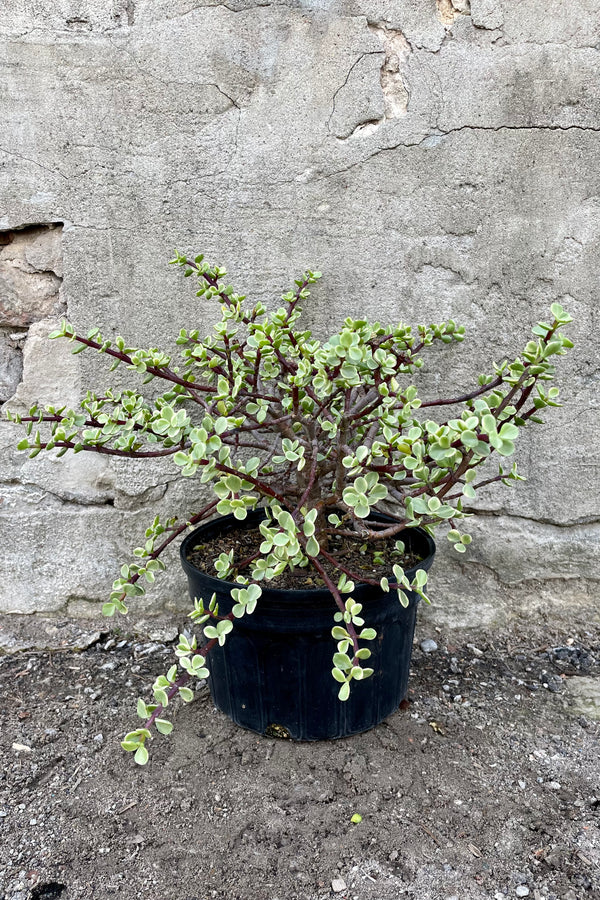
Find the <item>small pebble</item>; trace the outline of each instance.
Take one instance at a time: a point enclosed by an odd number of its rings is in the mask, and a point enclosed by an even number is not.
[[[428,653],[436,651],[438,647],[437,643],[433,639],[427,638],[420,643],[420,648],[423,652]]]
[[[154,642],[146,646],[139,650],[138,655],[140,657],[144,657],[153,654],[162,649],[162,645],[158,643]]]
[[[551,692],[557,693],[562,691],[564,687],[564,683],[562,678],[558,675],[552,674],[549,675],[544,671],[540,677],[540,681],[543,687],[547,689]]]
[[[561,789],[561,785],[559,782],[553,781],[549,781],[546,786],[550,789],[556,791]]]
[[[521,897],[526,897],[530,894],[529,888],[525,885],[520,884],[515,890],[516,896]]]
[[[151,642],[167,643],[172,642],[178,638],[178,629],[173,627],[164,628],[149,632],[148,637]]]
[[[332,879],[331,886],[332,891],[336,893],[340,893],[346,890],[346,884],[344,880],[340,878],[336,879]]]

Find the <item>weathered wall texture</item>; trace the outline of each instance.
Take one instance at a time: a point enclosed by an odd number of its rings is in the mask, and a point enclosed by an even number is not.
[[[577,351],[560,365],[566,406],[523,440],[519,460],[529,483],[478,498],[472,529],[476,539],[465,559],[437,565],[432,590],[441,616],[457,623],[500,621],[531,606],[542,616],[591,609],[600,592],[599,384],[600,134],[600,17],[596,0],[336,0],[206,3],[183,0],[8,0],[0,26],[0,397],[19,408],[34,400],[75,402],[93,374],[97,388],[110,384],[103,359],[76,355],[44,336],[63,309],[81,329],[97,324],[147,345],[169,344],[181,326],[210,325],[216,311],[198,304],[188,283],[166,264],[173,248],[201,251],[228,267],[235,284],[255,297],[271,302],[308,265],[325,272],[306,314],[320,334],[349,313],[416,322],[452,316],[466,325],[472,341],[435,357],[443,372],[425,379],[429,390],[446,391],[469,383],[468,372],[513,351],[534,321],[557,299],[573,313]],[[84,613],[98,608],[124,555],[135,545],[151,514],[192,508],[194,484],[175,484],[173,467],[108,464],[100,458],[29,459],[15,451],[15,430],[2,424],[1,610]],[[157,587],[148,609],[181,608],[185,594],[177,568]]]

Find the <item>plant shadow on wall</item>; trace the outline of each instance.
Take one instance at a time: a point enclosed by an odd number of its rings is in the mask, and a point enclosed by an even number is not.
[[[27,436],[17,445],[32,457],[42,452],[89,452],[136,459],[170,457],[184,477],[199,477],[213,498],[186,521],[154,519],[131,563],[123,565],[103,613],[126,613],[128,599],[142,595],[164,568],[161,553],[175,540],[194,527],[181,546],[193,600],[190,617],[201,632],[180,635],[174,665],[154,683],[154,702],[138,699],[137,711],[144,724],[128,734],[121,745],[144,765],[153,729],[167,735],[173,727],[164,714],[172,699],[193,700],[191,684],[208,678],[215,703],[240,724],[261,732],[300,739],[335,738],[371,728],[396,708],[405,695],[417,602],[423,597],[435,547],[431,535],[441,525],[456,550],[464,553],[471,537],[462,530],[463,498],[472,499],[477,489],[493,482],[509,483],[520,478],[510,461],[520,429],[538,422],[541,409],[558,405],[552,358],[573,347],[561,328],[572,320],[559,304],[552,304],[550,321],[537,324],[521,355],[476,378],[472,390],[459,397],[421,399],[413,381],[434,344],[463,341],[464,329],[451,320],[440,324],[390,327],[349,318],[324,344],[300,327],[300,308],[320,273],[306,272],[274,313],[223,286],[225,270],[177,253],[173,262],[199,281],[198,297],[221,303],[222,315],[213,335],[203,339],[197,330],[180,332],[181,362],[178,366],[162,351],[130,348],[122,337],[107,341],[96,327],[84,336],[65,321],[50,337],[72,341],[75,354],[91,348],[128,367],[143,384],[159,378],[167,390],[151,401],[136,389],[87,394],[78,409],[33,406],[27,415],[9,414],[9,418],[26,426]],[[447,407],[453,417],[433,422],[429,409]]]

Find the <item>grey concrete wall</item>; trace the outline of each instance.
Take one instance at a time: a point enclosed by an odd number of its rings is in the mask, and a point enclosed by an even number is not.
[[[45,337],[62,309],[80,329],[96,324],[142,344],[170,346],[181,325],[209,327],[217,312],[196,300],[189,284],[167,265],[173,247],[204,252],[227,267],[237,288],[271,303],[307,265],[325,272],[305,315],[319,335],[348,313],[419,323],[452,316],[467,326],[469,342],[436,354],[424,387],[441,393],[469,383],[469,372],[514,351],[552,301],[561,301],[574,315],[575,354],[560,363],[560,382],[567,405],[522,440],[518,461],[528,483],[479,497],[472,529],[476,539],[465,558],[453,559],[444,546],[431,586],[438,619],[456,623],[499,622],[533,608],[538,616],[565,616],[571,608],[593,612],[600,590],[598,287],[600,236],[600,17],[596,0],[354,0],[275,3],[198,3],[192,0],[6,0],[0,33],[0,399],[21,408],[32,400],[75,402],[84,388],[110,384],[104,359],[76,355]],[[117,465],[90,458],[30,460],[15,451],[15,430],[2,424],[0,610],[87,613],[96,611],[120,565],[155,512],[189,512],[199,488],[175,482],[173,466]],[[184,606],[185,590],[176,567],[146,602],[148,611]]]

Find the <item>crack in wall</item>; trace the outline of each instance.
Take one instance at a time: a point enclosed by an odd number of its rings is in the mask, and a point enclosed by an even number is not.
[[[281,9],[291,9],[290,4],[285,2],[258,2],[237,7],[228,5],[227,3],[221,2],[219,3],[200,4],[194,5],[191,9],[180,12],[176,12],[170,16],[165,16],[166,20],[171,21],[175,19],[180,19],[191,16],[199,10],[211,10],[224,9],[232,13],[236,14],[250,13],[264,8],[273,7]],[[322,12],[322,8],[319,7],[303,6],[303,11],[310,12]]]
[[[19,153],[0,147],[0,152],[32,164],[48,172],[53,175],[58,175],[65,180],[68,180],[68,176],[63,173],[60,169],[56,168],[53,169],[41,163],[36,160]]]
[[[497,126],[463,125],[443,131],[435,130],[418,139],[404,140],[388,147],[379,147],[365,157],[340,169],[320,174],[314,178],[306,179],[304,183],[316,183],[345,173],[362,166],[381,154],[395,151],[401,148],[410,149],[426,145],[428,141],[436,141],[430,145],[435,146],[441,142],[444,137],[464,131],[477,131],[497,133],[504,131],[578,131],[584,133],[600,133],[600,127],[575,125],[564,126],[556,125],[535,125],[519,126],[503,125]],[[298,183],[298,177],[292,179],[270,182],[268,186],[275,186]]]
[[[466,130],[499,132],[502,131],[569,131],[573,130],[596,133],[600,132],[600,126],[568,125],[508,125],[490,126],[466,124],[443,131],[434,131],[417,143],[420,144],[432,137],[443,137]]]
[[[218,93],[229,101],[230,106],[223,110],[216,110],[214,115],[219,115],[227,111],[227,109],[233,107],[239,110],[241,107],[240,102],[231,96],[216,83],[210,82],[199,82],[184,80],[169,80],[162,78],[157,74],[142,67],[139,62],[134,52],[126,46],[119,46],[109,34],[109,39],[114,48],[119,52],[124,52],[129,56],[137,70],[144,76],[152,79],[166,86],[193,86],[194,89],[206,87],[214,88]]]
[[[595,592],[600,580],[592,575],[571,574],[564,572],[557,574],[546,573],[543,577],[530,576],[519,578],[515,580],[506,580],[502,577],[504,573],[493,566],[480,560],[472,559],[467,557],[456,561],[465,577],[472,577],[477,570],[490,575],[498,588],[509,588],[521,590],[535,590],[539,587],[552,586],[563,583],[574,583],[578,585],[589,585]]]
[[[365,57],[369,55],[368,53],[362,53],[351,65],[343,81],[334,92],[332,99],[332,106],[330,114],[327,121],[327,127],[329,132],[331,130],[330,125],[336,111],[336,102],[339,94],[346,86],[354,69],[360,64]]]
[[[92,508],[115,507],[115,498],[111,496],[106,496],[98,498],[88,498],[81,496],[79,497],[61,493],[51,490],[47,487],[35,484],[25,482],[19,479],[15,478],[6,480],[0,481],[0,488],[13,487],[19,487],[29,494],[34,495],[37,493],[43,494],[43,499],[48,498],[55,501],[62,507],[67,506],[76,506],[80,508]],[[0,505],[2,502],[2,498],[0,498]]]
[[[500,518],[505,517],[510,519],[521,520],[540,525],[549,526],[564,531],[571,529],[578,529],[587,526],[600,526],[600,519],[593,516],[584,516],[572,522],[564,523],[555,521],[546,517],[534,516],[528,516],[521,513],[513,513],[504,509],[496,510],[463,506],[464,512],[475,517],[488,518]]]
[[[384,104],[383,115],[366,119],[358,123],[346,134],[337,133],[336,137],[342,141],[360,136],[364,137],[373,133],[385,122],[406,115],[410,97],[406,76],[406,72],[412,48],[400,29],[393,29],[384,24],[368,22],[368,29],[380,39],[382,51],[371,51],[363,53],[354,61],[341,85],[336,90],[332,99],[332,108],[327,123],[328,131],[332,132],[331,123],[336,114],[338,96],[348,84],[354,71],[364,59],[370,56],[381,56],[383,50],[383,60],[379,78]]]

